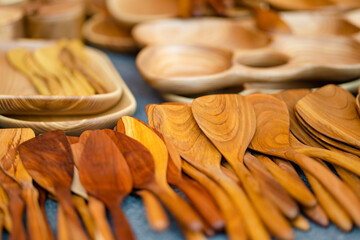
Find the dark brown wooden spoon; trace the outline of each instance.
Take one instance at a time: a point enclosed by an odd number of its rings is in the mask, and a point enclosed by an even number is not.
[[[135,239],[134,235],[124,213],[120,207],[123,200],[131,191],[133,187],[133,182],[128,165],[127,164],[123,155],[107,134],[100,130],[95,130],[90,133],[87,139],[80,159],[78,163],[78,167],[80,180],[88,194],[104,202],[111,214],[115,231],[116,239]]]
[[[35,133],[32,129],[24,128],[19,128],[17,129],[0,129],[0,145],[3,146],[0,150],[0,166],[4,172],[19,184],[22,189],[21,196],[25,202],[26,206],[26,218],[28,233],[28,238],[37,240],[48,239],[51,234],[47,231],[46,222],[40,208],[38,200],[38,190],[33,186],[32,179],[28,172],[25,168],[18,152],[19,145],[24,142],[35,137]],[[37,218],[37,222],[33,220]]]
[[[264,94],[255,94],[246,96],[249,101],[253,104],[256,115],[257,129],[250,145],[252,149],[265,154],[287,159],[295,163],[315,177],[323,185],[346,210],[353,219],[356,224],[360,226],[360,201],[350,189],[328,169],[313,159],[308,157],[305,155],[295,151],[290,145],[289,138],[289,130],[290,124],[288,111],[285,103],[275,97]]]
[[[84,231],[71,199],[71,189],[70,191],[73,175],[74,165],[70,145],[63,131],[59,130],[42,134],[21,144],[19,148],[19,154],[24,163],[24,165],[34,179],[38,184],[56,197],[67,219],[68,231],[73,239],[88,239],[88,237]]]

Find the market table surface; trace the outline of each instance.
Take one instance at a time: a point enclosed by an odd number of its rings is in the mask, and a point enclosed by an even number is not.
[[[145,111],[145,105],[152,103],[159,103],[164,101],[159,94],[144,81],[138,71],[135,64],[135,54],[123,54],[105,51],[124,80],[136,98],[137,104],[137,108],[135,113],[133,116],[147,123],[147,119]],[[172,217],[170,227],[166,232],[158,233],[154,232],[150,227],[147,222],[143,205],[140,198],[137,196],[131,195],[125,199],[122,206],[135,234],[137,239],[142,240],[147,240],[154,239],[161,240],[163,239],[170,240],[184,239],[179,227]],[[349,233],[344,233],[337,228],[332,224],[326,228],[319,227],[313,223],[311,223],[311,229],[307,232],[295,231],[296,239],[314,239],[318,240],[341,239],[360,239],[360,230],[356,227]],[[46,207],[47,215],[55,235],[56,237],[56,227],[57,203],[51,200],[47,200]],[[217,234],[215,237],[209,238],[218,240],[227,238],[225,234]]]

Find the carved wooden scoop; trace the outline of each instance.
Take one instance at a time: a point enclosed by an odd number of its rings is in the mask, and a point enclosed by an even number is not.
[[[67,224],[68,230],[73,239],[89,239],[83,229],[79,218],[78,217],[71,199],[71,187],[74,165],[70,145],[63,131],[58,130],[51,132],[45,133],[38,136],[23,143],[19,148],[19,154],[24,163],[24,165],[36,182],[42,187],[55,196],[58,200],[63,212],[67,219]]]
[[[128,117],[122,117],[117,124],[117,131],[124,133],[130,137],[127,137],[122,134],[116,135],[119,140],[117,145],[121,150],[127,158],[129,166],[132,171],[134,181],[137,188],[143,188],[152,191],[155,195],[159,197],[180,223],[191,230],[197,231],[203,228],[202,223],[198,215],[183,199],[174,192],[168,184],[166,178],[166,174],[168,153],[165,145],[161,138],[157,135],[147,126],[145,124],[134,118]],[[140,166],[147,171],[138,172],[139,166]],[[129,161],[130,157],[134,158],[131,162]],[[121,144],[121,142],[125,142],[128,144]]]
[[[254,205],[258,213],[269,229],[276,237],[288,239],[293,238],[293,233],[290,225],[284,217],[275,206],[265,195],[258,182],[244,165],[243,159],[246,150],[255,132],[256,121],[256,117],[251,103],[246,100],[243,96],[235,94],[224,94],[220,95],[212,95],[200,97],[194,100],[192,104],[192,112],[196,121],[203,132],[209,138],[230,164],[239,178],[243,187]]]
[[[47,230],[46,223],[38,202],[38,192],[32,183],[32,178],[25,168],[20,158],[18,151],[18,146],[24,142],[35,137],[35,135],[32,129],[22,128],[17,129],[0,129],[0,143],[2,147],[0,149],[0,164],[3,171],[14,180],[21,185],[22,189],[21,195],[25,202],[26,206],[26,216],[29,238],[38,240],[51,238],[51,234]],[[35,218],[38,221],[34,221]]]
[[[88,193],[90,195],[104,202],[107,207],[110,211],[117,239],[135,239],[125,215],[120,207],[123,200],[131,191],[133,186],[133,182],[129,168],[123,156],[111,139],[105,133],[100,130],[95,130],[91,132],[86,141],[78,166],[80,180]]]
[[[285,103],[272,96],[264,94],[252,94],[245,97],[253,104],[255,110],[257,126],[255,134],[250,144],[250,148],[265,154],[287,159],[297,164],[303,169],[307,171],[317,179],[334,197],[343,206],[353,219],[356,224],[360,225],[360,215],[358,214],[360,210],[360,202],[351,190],[342,182],[328,169],[315,160],[295,151],[290,145],[289,140],[289,116],[286,105]]]

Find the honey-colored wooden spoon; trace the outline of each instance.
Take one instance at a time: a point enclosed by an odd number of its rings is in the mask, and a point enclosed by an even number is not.
[[[133,186],[133,182],[129,168],[123,156],[111,139],[105,133],[100,130],[95,130],[90,133],[87,139],[79,162],[78,163],[79,176],[82,183],[89,195],[95,197],[105,203],[111,214],[115,231],[116,238],[133,239],[135,238],[128,222],[120,206],[123,200],[131,191]],[[105,158],[102,156],[108,156]]]
[[[252,94],[245,97],[253,104],[256,115],[256,120],[257,126],[255,134],[250,144],[251,149],[270,155],[290,160],[300,166],[302,169],[307,171],[315,177],[333,196],[346,210],[357,225],[360,225],[360,202],[352,191],[328,169],[323,166],[311,158],[294,150],[290,145],[289,140],[289,116],[286,105],[285,103],[272,96],[264,94]]]
[[[203,228],[200,218],[192,208],[179,196],[175,193],[167,183],[166,180],[167,151],[163,142],[158,136],[144,125],[133,118],[126,118],[122,117],[119,121],[116,129],[121,132],[116,132],[111,130],[104,130],[110,137],[123,154],[129,166],[134,182],[134,188],[141,189],[146,189],[154,193],[166,206],[180,223],[190,229],[197,231]],[[150,143],[155,144],[151,147],[157,146],[160,148],[156,150],[157,155],[151,153],[151,151],[156,151],[148,148],[141,144],[145,142],[149,146]],[[147,138],[149,142],[138,137],[141,132],[144,138]],[[133,137],[122,134],[122,130]],[[138,169],[142,169],[142,171],[138,171]]]
[[[340,87],[332,84],[330,84],[320,88],[314,92],[307,95],[296,103],[296,111],[306,123],[319,132],[324,135],[335,140],[348,144],[353,147],[360,148],[360,120],[356,108],[355,98],[351,93]]]
[[[32,178],[24,166],[18,152],[19,145],[24,142],[35,137],[35,135],[32,129],[24,128],[17,129],[0,129],[0,144],[5,147],[0,148],[0,166],[4,172],[19,184],[22,188],[21,196],[25,202],[26,206],[26,219],[29,238],[38,240],[47,239],[51,233],[48,233],[45,220],[38,203],[38,192],[32,183]],[[33,220],[37,218],[37,222]]]
[[[253,239],[267,239],[269,236],[259,217],[255,211],[249,200],[241,188],[231,179],[223,173],[220,167],[221,155],[201,131],[196,122],[192,114],[190,107],[185,105],[157,105],[153,110],[153,119],[155,128],[159,131],[166,137],[172,141],[180,154],[186,161],[211,178],[219,184],[231,198],[237,209],[238,213],[242,216],[245,225],[238,228],[247,226],[240,237],[245,238],[247,232]]]
[[[235,94],[224,94],[220,95],[210,95],[197,98],[193,101],[191,109],[195,119],[201,129],[223,155],[232,167],[239,178],[243,187],[250,198],[257,212],[272,234],[279,238],[284,238],[289,239],[294,237],[291,227],[289,223],[276,207],[265,195],[257,180],[255,179],[244,165],[243,160],[245,152],[255,132],[256,121],[256,117],[251,103],[246,100],[243,96]]]
[[[56,197],[60,204],[67,221],[67,229],[73,239],[88,239],[75,210],[71,197],[71,190],[70,190],[73,177],[74,164],[71,151],[70,145],[63,131],[57,130],[58,131],[49,132],[42,134],[23,143],[19,148],[19,153],[24,165],[30,174],[38,184]]]
[[[0,190],[0,209],[3,221],[2,226],[3,224],[2,228],[4,228],[8,231],[7,232],[11,234],[12,230],[13,222],[9,207],[9,199],[8,195],[3,187],[1,185]],[[24,207],[22,207],[22,212],[24,208]],[[22,205],[24,206],[24,204]],[[24,232],[25,234],[25,231]]]

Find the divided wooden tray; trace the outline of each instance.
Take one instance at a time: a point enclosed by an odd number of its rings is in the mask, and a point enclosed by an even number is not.
[[[35,89],[30,82],[24,75],[13,68],[8,62],[6,58],[6,51],[11,48],[22,47],[33,49],[54,43],[48,41],[22,40],[8,42],[0,42],[0,114],[41,115],[70,115],[95,114],[107,110],[116,104],[119,100],[123,92],[122,86],[119,83],[121,79],[111,62],[105,54],[93,48],[86,47],[86,51],[89,56],[89,63],[91,67],[103,80],[109,92],[105,94],[99,94],[91,96],[72,96],[68,97],[62,96],[44,96],[38,95]]]

